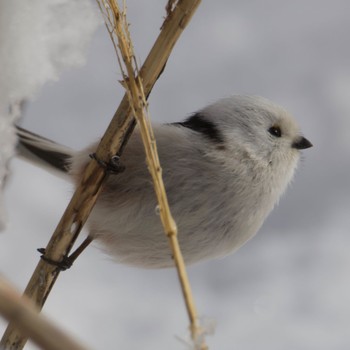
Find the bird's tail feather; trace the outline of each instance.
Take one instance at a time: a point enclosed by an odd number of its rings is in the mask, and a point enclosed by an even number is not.
[[[17,155],[33,164],[39,166],[52,173],[52,172],[56,175],[67,178],[70,168],[71,161],[74,151],[68,147],[67,147],[17,126],[16,127],[18,139],[17,150]]]

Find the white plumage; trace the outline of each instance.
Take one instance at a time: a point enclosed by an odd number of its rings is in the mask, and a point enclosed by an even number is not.
[[[219,101],[201,110],[183,122],[153,126],[170,206],[178,226],[180,246],[187,264],[228,254],[241,246],[257,232],[292,178],[298,163],[300,150],[312,146],[310,142],[302,136],[294,119],[286,111],[267,100],[259,97],[233,96]],[[156,208],[157,204],[150,176],[146,167],[144,150],[137,127],[128,143],[121,160],[126,170],[116,176],[110,175],[88,221],[89,235],[101,243],[105,250],[119,262],[147,268],[157,268],[173,266],[169,244],[164,234]],[[57,167],[61,168],[59,164],[69,165],[69,173],[76,181],[90,159],[88,155],[96,150],[97,143],[77,153],[44,139],[42,143],[39,136],[30,134],[33,139],[30,144],[32,149],[29,153],[25,138],[26,131],[20,130],[21,150],[26,149],[26,159],[34,151],[37,161],[39,152],[50,159],[50,154],[57,157]]]

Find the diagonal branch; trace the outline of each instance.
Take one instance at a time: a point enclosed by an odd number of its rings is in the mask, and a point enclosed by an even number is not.
[[[57,261],[63,260],[68,254],[77,238],[91,211],[101,190],[102,186],[108,175],[103,168],[98,165],[96,161],[90,161],[72,198],[46,248],[46,256],[50,259]],[[165,20],[160,33],[145,62],[140,71],[144,91],[147,97],[163,70],[174,45],[189,22],[200,3],[200,0],[179,0],[176,5],[168,15]],[[96,156],[103,161],[108,162],[114,154],[120,155],[134,127],[135,123],[129,104],[128,97],[125,95],[121,102],[100,143],[96,152]],[[59,274],[59,270],[44,261],[40,260],[25,290],[25,294],[40,308],[42,308]],[[14,324],[10,323],[0,343],[0,348],[11,349],[23,349],[27,339],[21,333]]]
[[[52,322],[38,312],[32,303],[19,295],[15,289],[2,277],[0,275],[0,314],[7,319],[16,323],[17,326],[32,339],[34,343],[45,349],[56,350],[66,349],[67,350],[87,350],[87,348],[79,344],[74,340],[55,326]]]

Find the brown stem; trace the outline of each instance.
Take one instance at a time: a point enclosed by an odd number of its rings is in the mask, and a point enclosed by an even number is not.
[[[62,260],[70,251],[82,227],[85,223],[97,199],[107,175],[104,169],[99,166],[96,161],[90,161],[72,198],[46,248],[47,257],[56,261]],[[162,71],[177,40],[189,22],[200,3],[200,0],[180,0],[165,21],[161,31],[144,64],[140,71],[143,86],[146,96],[149,95],[157,79]],[[130,108],[128,98],[124,96],[97,149],[96,156],[103,161],[108,162],[113,155],[120,154],[121,146],[125,144],[124,140],[128,138],[133,129],[134,119],[130,114]],[[60,272],[55,267],[40,260],[25,290],[25,295],[34,301],[38,307],[42,308]],[[0,343],[0,348],[15,350],[23,349],[28,337],[23,336],[14,323],[10,323]]]

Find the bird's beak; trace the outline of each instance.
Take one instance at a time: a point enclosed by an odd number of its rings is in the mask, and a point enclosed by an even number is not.
[[[292,143],[292,148],[295,148],[301,150],[301,149],[305,149],[309,148],[313,146],[311,142],[304,137],[300,137]]]

